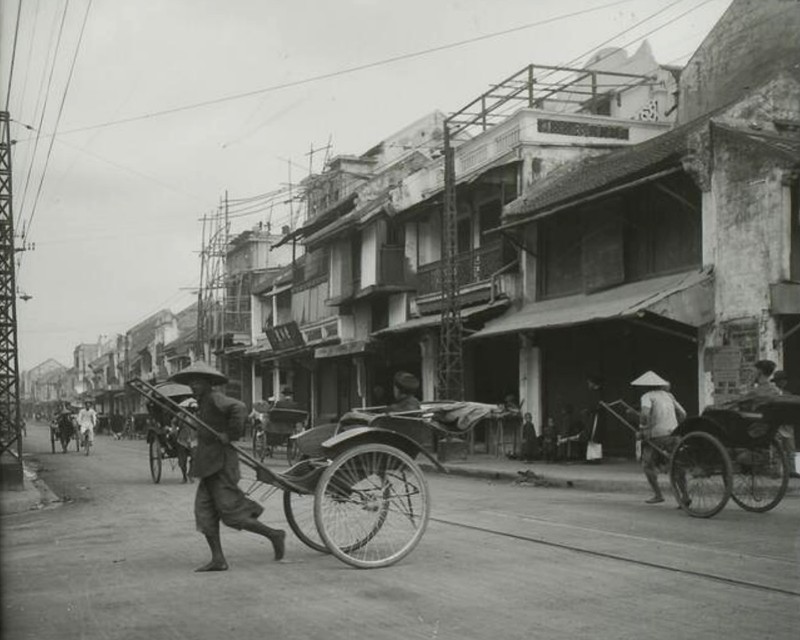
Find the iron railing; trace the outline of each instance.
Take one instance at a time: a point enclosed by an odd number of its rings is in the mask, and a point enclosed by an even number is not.
[[[455,256],[457,285],[460,288],[468,285],[490,280],[493,274],[503,268],[503,250],[502,239],[469,251],[460,253]],[[417,294],[424,295],[442,291],[442,262],[438,261],[419,267],[417,275],[418,283]]]

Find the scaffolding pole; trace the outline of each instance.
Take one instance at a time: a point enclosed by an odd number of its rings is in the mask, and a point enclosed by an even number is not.
[[[444,129],[444,161],[445,165],[444,186],[444,203],[441,248],[442,252],[441,267],[442,303],[438,365],[437,400],[464,400],[462,326],[460,310],[457,256],[457,218],[455,172],[455,153],[451,143],[449,125],[445,120]]]

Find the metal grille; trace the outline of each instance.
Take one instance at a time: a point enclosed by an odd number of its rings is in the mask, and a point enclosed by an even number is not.
[[[17,459],[21,465],[21,454],[19,389],[16,310],[15,255],[12,203],[12,176],[9,122],[9,113],[4,111],[0,113],[0,296],[2,303],[0,310],[0,449],[3,453],[16,443]]]

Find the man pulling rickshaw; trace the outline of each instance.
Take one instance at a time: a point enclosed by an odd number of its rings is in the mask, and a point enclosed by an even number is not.
[[[268,527],[257,519],[263,512],[263,507],[246,496],[238,485],[240,478],[238,453],[227,444],[240,439],[248,413],[244,404],[225,395],[218,387],[228,382],[227,377],[206,363],[198,361],[171,377],[171,381],[191,387],[198,404],[198,418],[213,429],[217,436],[204,429],[197,430],[197,444],[194,454],[192,474],[199,479],[194,507],[197,530],[205,535],[211,554],[211,560],[195,570],[199,572],[225,571],[229,566],[222,550],[219,521],[234,529],[250,531],[266,538],[272,542],[275,560],[282,560],[284,553],[285,531]]]

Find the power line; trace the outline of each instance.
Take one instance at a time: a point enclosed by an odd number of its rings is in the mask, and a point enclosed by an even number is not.
[[[39,123],[31,156],[28,168],[22,195],[20,202],[17,225],[18,229],[22,219],[26,199],[31,176],[40,139],[42,126],[46,110],[55,68],[61,41],[69,0],[65,3],[59,28],[52,60],[48,77],[46,89],[44,93],[44,100],[40,114]],[[40,84],[39,98],[41,98],[42,92],[42,87]],[[44,81],[44,74],[41,80]],[[39,100],[37,99],[37,107]]]
[[[78,39],[71,63],[65,87],[62,96],[58,111],[54,129],[54,135],[51,139],[35,198],[22,240],[23,246],[29,235],[36,212],[38,203],[42,190],[50,158],[52,153],[53,145],[68,94],[86,26],[93,0],[89,0],[87,5]]]
[[[328,79],[435,53],[502,36],[578,16],[603,10],[622,4],[633,2],[635,0],[615,0],[614,2],[557,16],[507,29],[417,51],[399,55],[302,79],[253,90],[143,114],[63,131],[60,135],[66,135],[100,128],[104,128],[177,113],[245,98]]]
[[[20,21],[22,0],[18,0],[18,4],[12,51],[9,74],[5,107],[4,111],[8,112],[10,100],[12,82],[16,56],[17,44]]]
[[[19,107],[20,111],[23,109],[24,105],[28,82],[30,76],[29,72],[33,48],[37,31],[36,26],[37,28],[41,0],[37,0],[35,14],[34,14],[28,46],[25,69],[23,73],[23,77],[24,79],[19,101]]]

